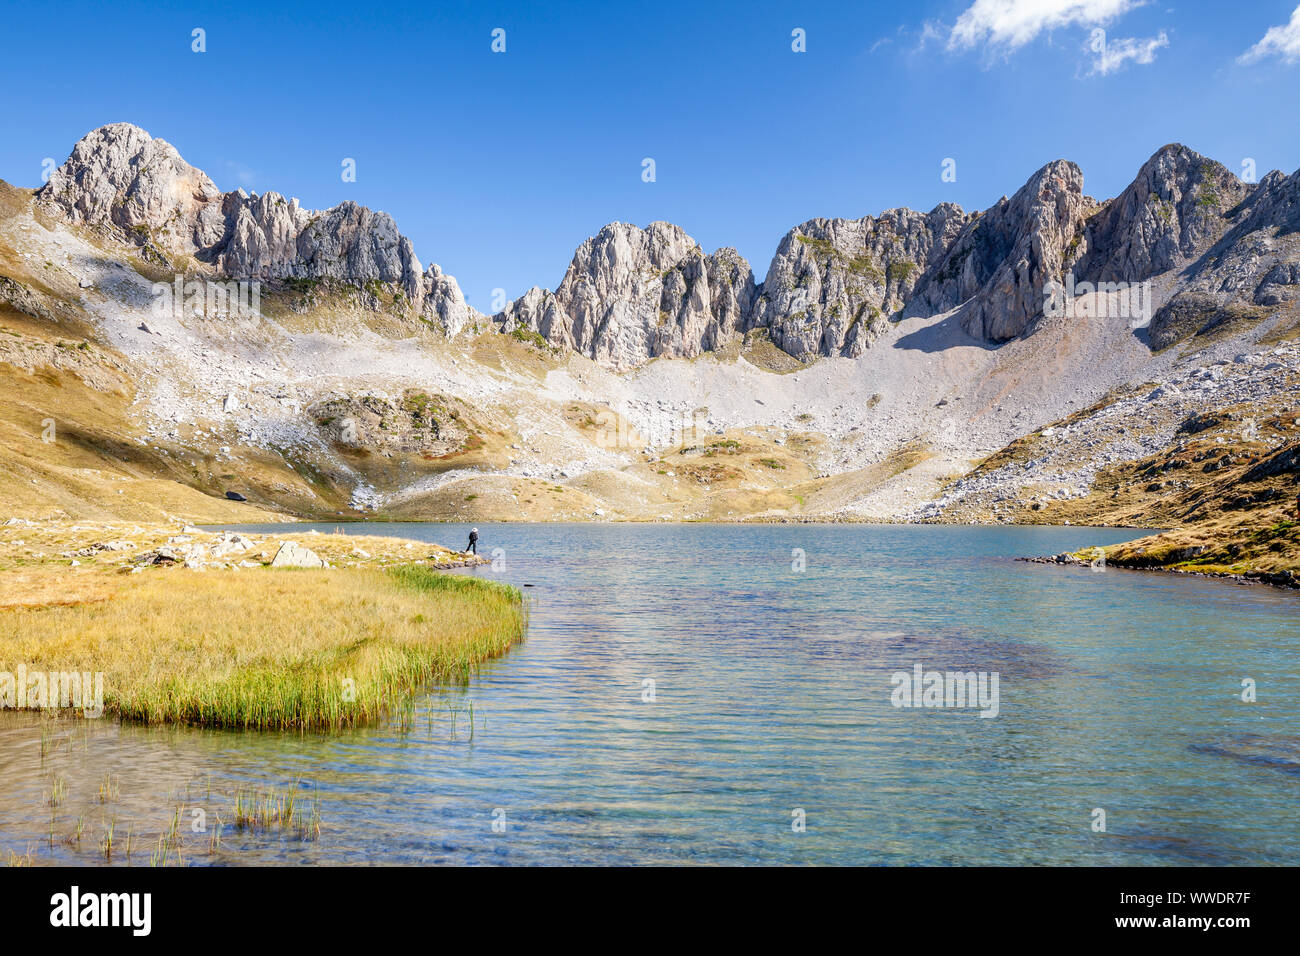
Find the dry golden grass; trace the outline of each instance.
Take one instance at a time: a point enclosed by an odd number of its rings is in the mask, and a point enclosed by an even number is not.
[[[482,660],[502,653],[523,636],[524,615],[519,591],[493,582],[439,573],[439,569],[486,561],[423,542],[376,536],[297,534],[291,536],[331,565],[320,569],[266,568],[285,537],[245,534],[252,547],[217,555],[222,536],[214,532],[110,523],[94,524],[41,523],[0,527],[0,670],[103,672],[107,712],[127,719],[246,728],[313,728],[351,725],[407,705],[413,693],[432,682],[466,678]],[[196,555],[197,569],[141,564],[140,557],[162,547]]]
[[[430,683],[466,679],[483,659],[501,654],[523,637],[526,622],[519,591],[506,586],[412,566],[388,569],[226,570],[198,573],[158,569],[142,574],[117,576],[110,599],[70,606],[19,607],[0,613],[0,670],[88,671],[104,673],[106,712],[126,719],[246,728],[314,728],[352,725],[404,706],[411,695]]]
[[[1300,522],[1283,507],[1263,511],[1221,515],[1193,525],[1105,548],[1107,562],[1124,567],[1160,569],[1211,574],[1232,574],[1263,578],[1279,584],[1300,584]]]
[[[70,606],[107,600],[111,592],[110,583],[99,575],[71,575],[66,571],[52,567],[39,567],[0,574],[0,611],[22,608],[36,608],[58,606]]]
[[[0,220],[6,219],[25,209],[30,201],[31,191],[26,189],[15,187],[0,179]]]
[[[142,555],[165,547],[182,556],[191,548],[200,549],[198,559],[203,570],[256,569],[269,563],[284,542],[290,539],[311,550],[328,564],[344,567],[386,567],[397,564],[425,565],[441,569],[489,563],[486,558],[467,555],[435,544],[378,535],[319,534],[307,532],[271,535],[246,533],[240,536],[252,544],[251,548],[218,553],[223,534],[175,525],[170,528],[119,523],[52,523],[0,526],[0,606],[67,603],[68,595],[86,595],[85,600],[96,600],[106,587],[112,590],[118,573],[136,568]],[[147,567],[147,573],[165,573],[167,569]]]
[[[732,362],[739,358],[743,358],[750,364],[776,374],[788,374],[810,367],[810,363],[802,361],[779,348],[772,342],[767,329],[756,329],[736,338],[713,352],[703,353],[691,361],[711,359],[721,362]]]
[[[1025,490],[1018,501],[1005,504],[1007,517],[1020,524],[1064,524],[1173,529],[1106,549],[1107,562],[1122,566],[1271,577],[1300,573],[1300,528],[1296,527],[1297,474],[1287,467],[1264,474],[1256,471],[1257,466],[1300,442],[1300,423],[1291,386],[1260,402],[1206,406],[1203,425],[1179,431],[1165,448],[1140,459],[1119,462],[1101,469],[1088,495],[1060,500],[1036,501],[1038,490],[1051,492],[1051,484]],[[981,464],[974,473],[987,472],[1051,453],[1039,432],[1013,442]],[[991,519],[985,502],[964,509],[949,509],[948,520]],[[1061,420],[1067,427],[1113,401],[1115,393],[1096,405]]]

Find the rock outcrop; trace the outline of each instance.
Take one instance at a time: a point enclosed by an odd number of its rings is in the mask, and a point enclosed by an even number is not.
[[[553,346],[575,350],[617,368],[634,366],[656,356],[689,357],[717,347],[745,327],[754,292],[752,269],[733,249],[721,249],[708,256],[684,230],[670,223],[656,222],[644,228],[613,222],[580,246],[555,293],[534,287],[493,318],[504,332],[524,330],[538,333]]]
[[[535,332],[555,347],[573,349],[614,367],[633,366],[655,356],[692,356],[716,348],[739,333],[764,327],[778,347],[801,359],[838,355],[857,356],[888,328],[892,315],[927,316],[959,308],[960,325],[976,340],[997,344],[1032,332],[1042,317],[1051,287],[1072,277],[1080,282],[1136,282],[1189,265],[1225,232],[1254,194],[1225,168],[1182,146],[1168,146],[1156,153],[1118,199],[1101,205],[1083,193],[1083,172],[1073,162],[1055,161],[1038,170],[1020,190],[982,213],[967,214],[954,204],[942,204],[927,214],[901,208],[855,220],[815,218],[785,235],[761,284],[755,285],[747,264],[730,249],[708,256],[678,227],[656,222],[644,230],[616,222],[582,245],[555,293],[534,287],[494,318],[502,330]],[[1287,261],[1270,260],[1261,295],[1277,300],[1294,278]],[[1271,196],[1261,217],[1276,223],[1295,203],[1284,197],[1286,179],[1266,179]]]
[[[1151,268],[1144,270],[1140,258],[1132,272],[1139,277],[1166,268],[1177,268],[1178,285],[1151,320],[1150,345],[1159,350],[1194,335],[1209,333],[1230,324],[1262,319],[1300,303],[1300,172],[1289,176],[1273,171],[1254,187],[1242,182],[1218,164],[1181,147],[1167,147],[1153,161],[1165,154],[1187,155],[1193,172],[1174,179],[1169,188],[1185,195],[1183,206],[1174,206],[1170,216],[1183,223],[1176,233],[1170,227],[1163,244],[1169,256],[1155,256]],[[1143,235],[1142,228],[1125,229],[1120,235]]]
[[[1249,187],[1220,164],[1178,144],[1163,147],[1144,164],[1136,178],[1118,197],[1103,206],[1090,221],[1088,232],[1089,251],[1079,264],[1078,275],[1090,281],[1138,282],[1190,263],[1228,228],[1226,214],[1235,208],[1249,192]]]
[[[463,406],[450,396],[407,390],[399,399],[372,394],[329,398],[311,406],[307,411],[329,442],[345,450],[375,452],[390,458],[394,455],[442,456],[463,449],[471,434]]]
[[[293,568],[317,568],[325,566],[325,562],[314,552],[292,541],[285,541],[276,552],[270,566],[276,568],[288,567]]]
[[[1159,351],[1192,336],[1206,334],[1226,327],[1262,317],[1258,311],[1243,303],[1229,300],[1225,301],[1223,296],[1195,290],[1186,290],[1176,294],[1157,311],[1151,321],[1148,341],[1152,350]]]
[[[1077,164],[1058,160],[1040,169],[1011,199],[1004,198],[968,223],[935,266],[922,277],[914,302],[908,304],[907,314],[938,313],[968,302],[961,316],[962,327],[976,339],[1000,343],[1026,333],[1041,315],[1048,283],[1059,282],[1082,251],[1085,220],[1096,204],[1082,193],[1083,177]]]
[[[414,314],[428,318],[453,335],[475,318],[454,279],[434,265],[424,272],[411,244],[389,215],[347,201],[321,213],[302,209],[297,201],[273,192],[250,194],[241,189],[223,194],[206,174],[187,163],[172,145],[130,124],[118,123],[96,129],[79,141],[67,161],[53,173],[36,198],[62,210],[71,221],[110,231],[183,269],[186,257],[211,266],[222,278],[276,280],[295,279],[336,280],[360,286],[375,282],[393,286]]]
[[[857,356],[888,326],[888,314],[899,311],[911,298],[922,275],[934,266],[970,218],[957,205],[944,203],[925,215],[908,209],[891,209],[877,218],[869,216],[855,220],[814,218],[785,235],[772,261],[755,302],[754,313],[748,327],[768,327],[772,341],[788,353],[803,358],[838,355]]]
[[[115,123],[91,131],[77,143],[67,161],[52,173],[45,186],[37,192],[38,198],[59,205],[73,222],[116,228],[126,236],[141,241],[147,237],[172,255],[192,255],[219,242],[225,233],[221,192],[206,174],[185,162],[173,146],[128,123]]]

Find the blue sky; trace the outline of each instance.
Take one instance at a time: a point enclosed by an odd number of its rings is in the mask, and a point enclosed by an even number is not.
[[[1179,140],[1240,172],[1247,157],[1263,172],[1300,168],[1300,9],[1293,0],[1223,4],[1124,0],[946,0],[908,4],[847,2],[441,3],[370,5],[322,1],[309,4],[9,4],[0,76],[6,131],[0,142],[0,178],[20,186],[39,186],[44,157],[62,161],[83,133],[107,122],[130,121],[171,142],[224,189],[275,190],[320,209],[348,198],[392,214],[424,263],[437,262],[458,278],[472,305],[489,312],[496,287],[513,298],[533,285],[556,286],[576,246],[608,221],[679,223],[709,251],[733,244],[762,276],[782,234],[813,216],[857,217],[901,205],[926,210],[945,200],[984,209],[1052,158],[1071,158],[1083,167],[1086,191],[1099,198],[1117,194],[1158,146]],[[340,163],[356,159],[356,183],[342,182]],[[191,52],[195,27],[206,30],[206,53]],[[506,52],[490,50],[495,28],[505,29]],[[792,51],[794,29],[806,31],[806,53]],[[642,181],[642,160],[654,158],[656,181]],[[944,159],[955,159],[955,182],[942,179]]]

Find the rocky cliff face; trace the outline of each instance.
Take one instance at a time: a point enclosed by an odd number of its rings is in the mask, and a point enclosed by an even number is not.
[[[644,231],[615,223],[580,249],[555,295],[535,288],[496,318],[506,328],[521,326],[540,332],[551,342],[615,365],[631,365],[657,355],[688,356],[716,348],[732,335],[765,327],[776,345],[798,358],[861,354],[897,314],[925,316],[956,309],[962,326],[975,339],[996,344],[1031,333],[1041,320],[1050,287],[1072,276],[1077,283],[1140,283],[1158,275],[1173,274],[1169,313],[1152,319],[1153,347],[1200,330],[1192,313],[1204,312],[1207,324],[1242,314],[1232,303],[1245,299],[1265,307],[1293,300],[1300,268],[1300,230],[1300,177],[1271,174],[1255,188],[1242,182],[1224,167],[1178,144],[1158,150],[1118,198],[1101,204],[1084,194],[1082,172],[1073,162],[1055,161],[1038,170],[1020,190],[981,213],[968,214],[948,203],[925,214],[902,208],[856,220],[814,219],[785,235],[762,283],[754,286],[746,263],[728,249],[705,258],[681,231],[658,222]],[[737,268],[718,270],[723,251]]]
[[[76,144],[68,160],[52,173],[37,197],[60,206],[72,222],[112,228],[140,242],[148,236],[165,251],[177,255],[194,255],[218,242],[223,235],[222,194],[207,175],[186,163],[171,145],[130,124],[116,123],[91,131]]]
[[[610,224],[580,247],[555,293],[533,288],[495,318],[506,331],[522,328],[540,333],[551,345],[573,349],[620,368],[658,356],[689,357],[718,348],[747,331],[765,327],[778,347],[797,357],[859,355],[911,295],[923,271],[934,263],[968,218],[956,205],[943,204],[927,215],[902,209],[858,220],[814,219],[789,232],[778,248],[762,286],[756,286],[750,264],[733,249],[726,247],[708,255],[680,227],[656,222],[644,229],[621,223]]]
[[[689,357],[716,348],[745,328],[755,290],[751,266],[732,249],[721,249],[708,256],[680,227],[658,221],[643,229],[625,223],[611,223],[580,246],[555,293],[534,287],[494,318],[506,332],[524,329],[539,333],[552,345],[575,350],[614,367],[631,367],[656,356]]]
[[[1167,146],[1151,158],[1120,197],[1101,205],[1083,193],[1083,172],[1073,162],[1057,161],[1040,168],[1020,190],[982,213],[968,214],[948,203],[925,214],[902,208],[856,220],[814,219],[785,235],[761,284],[754,285],[746,263],[728,249],[707,257],[677,228],[659,222],[645,229],[614,223],[579,249],[558,291],[531,290],[496,317],[502,327],[535,330],[552,343],[616,366],[634,365],[656,355],[689,356],[713,349],[738,333],[764,327],[780,349],[800,358],[861,354],[887,327],[892,315],[930,315],[958,308],[961,326],[975,339],[996,344],[1031,333],[1041,319],[1050,286],[1072,276],[1079,282],[1138,282],[1181,268],[1194,281],[1199,259],[1221,236],[1235,248],[1248,236],[1296,217],[1293,180],[1272,176],[1253,191],[1222,166],[1182,146]],[[1242,254],[1269,267],[1257,276],[1271,302],[1293,278],[1294,253],[1288,249],[1278,255]],[[735,267],[719,268],[724,251]]]
[[[968,222],[932,269],[923,276],[915,300],[908,305],[908,314],[940,313],[967,302],[960,321],[967,332],[981,341],[1000,342],[1025,334],[1042,314],[1047,284],[1059,281],[1079,255],[1083,241],[1084,222],[1096,204],[1082,193],[1083,176],[1077,165],[1059,160],[1040,169],[1011,199],[1005,199]]]
[[[1228,229],[1188,271],[1192,289],[1231,298],[1267,309],[1285,305],[1294,305],[1300,297],[1300,170],[1288,177],[1276,171],[1269,174],[1237,205],[1223,213]]]
[[[1077,282],[1140,283],[1157,276],[1170,277],[1151,325],[1151,345],[1158,348],[1214,325],[1300,300],[1300,175],[1269,174],[1255,187],[1186,147],[1171,144],[1156,152],[1121,195],[1101,205],[1083,194],[1083,174],[1073,162],[1055,161],[1041,168],[1015,195],[973,215],[945,202],[927,214],[896,208],[873,218],[811,220],[785,234],[760,285],[744,258],[728,247],[707,255],[680,227],[659,221],[643,228],[614,222],[582,244],[555,292],[534,287],[493,318],[499,331],[533,336],[617,368],[633,367],[657,356],[690,357],[718,348],[752,329],[766,329],[775,345],[798,358],[861,354],[898,315],[925,316],[956,309],[963,328],[977,340],[997,344],[1032,332],[1041,318],[1048,287],[1072,275]],[[187,256],[230,278],[337,280],[363,286],[379,281],[398,293],[411,311],[453,334],[482,317],[466,304],[456,281],[434,264],[425,270],[389,215],[349,202],[315,213],[276,193],[221,192],[205,174],[186,163],[172,146],[129,124],[113,124],[86,135],[37,196],[72,220],[137,242],[147,254],[182,267]]]
[[[409,240],[400,234],[391,216],[346,201],[324,212],[307,211],[274,191],[252,196],[241,189],[223,194],[206,174],[185,162],[173,146],[130,124],[120,123],[101,127],[85,136],[36,197],[62,211],[71,221],[110,231],[183,268],[186,257],[211,265],[224,278],[273,280],[293,278],[332,279],[360,285],[380,281],[400,288],[414,313],[435,321],[453,335],[477,315],[466,305],[456,281],[434,265],[424,272]]]
[[[887,326],[889,314],[899,311],[910,300],[923,273],[932,268],[970,218],[955,204],[942,204],[926,215],[906,209],[889,210],[877,218],[868,216],[858,220],[814,219],[801,225],[783,237],[757,297],[750,327],[768,327],[773,342],[790,354],[803,357],[839,355],[858,356]]]
[[[1089,252],[1079,264],[1079,273],[1090,281],[1142,281],[1173,268],[1184,267],[1209,243],[1218,239],[1227,228],[1226,214],[1240,203],[1251,189],[1221,165],[1179,144],[1163,147],[1144,164],[1133,183],[1096,213],[1089,225]]]
[[[1096,218],[1097,251],[1082,267],[1096,276],[1135,282],[1174,269],[1178,284],[1151,320],[1150,345],[1159,350],[1191,336],[1235,323],[1261,319],[1300,301],[1300,173],[1287,177],[1275,170],[1254,186],[1242,182],[1221,165],[1179,145],[1162,148],[1143,168],[1136,182]]]

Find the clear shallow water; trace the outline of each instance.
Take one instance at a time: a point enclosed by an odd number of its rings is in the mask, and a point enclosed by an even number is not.
[[[0,849],[50,860],[96,863],[104,827],[116,817],[117,864],[127,827],[137,829],[135,864],[148,864],[149,849],[178,806],[228,818],[231,795],[239,786],[284,786],[297,776],[318,799],[324,827],[315,841],[225,829],[220,851],[208,853],[208,836],[187,832],[187,863],[1299,864],[1300,851],[1300,600],[1292,593],[1182,577],[1025,564],[1011,557],[1124,540],[1131,532],[1077,529],[908,526],[480,525],[480,553],[504,550],[504,568],[467,571],[524,585],[532,610],[528,640],[462,690],[429,693],[405,734],[395,722],[327,737],[119,727],[108,722],[58,725],[63,742],[42,760],[37,719],[11,715],[0,722]],[[975,710],[894,708],[889,675],[918,663],[929,669],[998,672],[1000,714],[983,720]],[[468,525],[375,524],[342,526],[353,533],[388,533],[461,547]],[[41,804],[56,774],[67,781],[68,797],[55,809]],[[121,786],[118,799],[100,805],[96,792],[106,771]],[[1239,701],[1243,677],[1258,681],[1258,703]],[[1107,833],[1091,831],[1093,808],[1106,809]],[[791,831],[795,808],[806,811],[807,832]],[[795,548],[806,551],[806,571],[791,570]],[[642,701],[645,679],[655,681],[655,702]],[[493,833],[494,811],[504,811],[505,833]],[[84,818],[82,844],[66,841]]]

